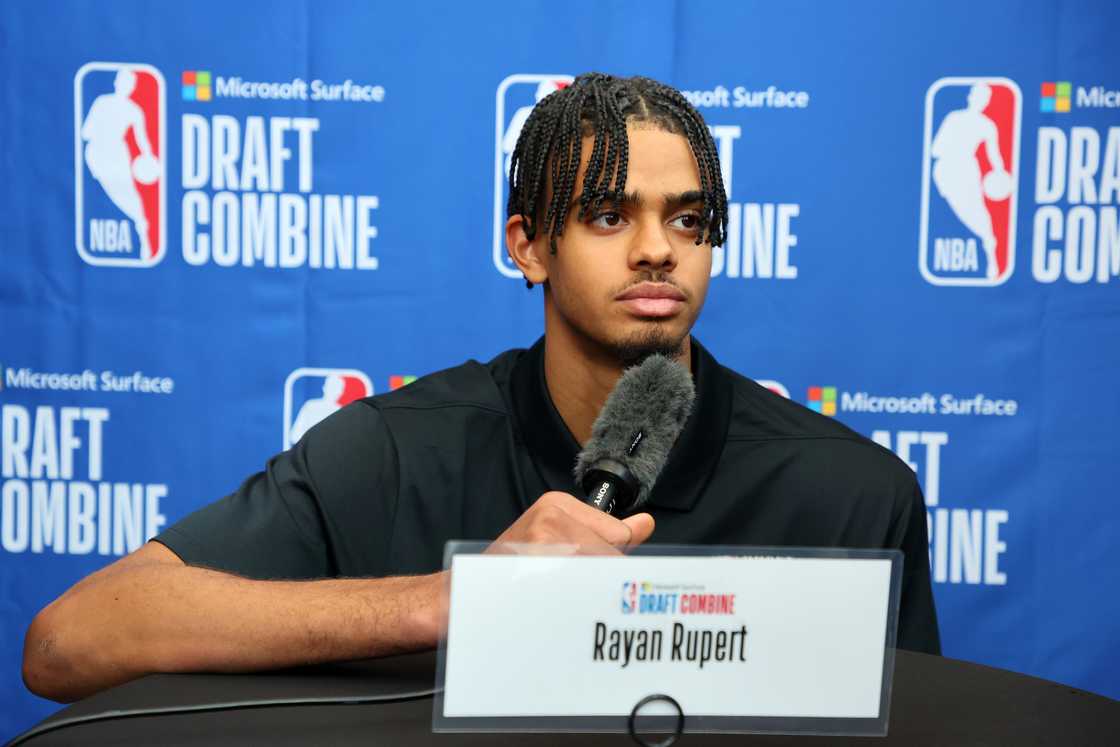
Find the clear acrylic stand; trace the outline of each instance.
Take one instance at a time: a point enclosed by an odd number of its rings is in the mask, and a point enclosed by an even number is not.
[[[455,541],[445,547],[444,565],[452,574],[451,616],[468,615],[494,631],[488,644],[474,639],[454,640],[455,624],[437,652],[437,686],[441,689],[433,704],[433,732],[629,733],[641,744],[672,744],[681,733],[735,733],[882,736],[887,733],[894,664],[903,557],[898,550],[876,550],[719,546],[640,546],[624,557],[594,557],[593,561],[625,564],[631,560],[651,560],[669,569],[693,567],[708,561],[742,561],[746,575],[758,575],[768,561],[795,559],[810,561],[853,561],[877,563],[887,600],[880,619],[854,635],[869,636],[877,654],[862,664],[863,678],[858,682],[877,707],[858,717],[840,717],[823,712],[786,712],[772,706],[754,708],[748,693],[768,693],[772,683],[749,682],[741,695],[706,691],[685,676],[679,681],[642,682],[640,667],[610,674],[616,678],[623,676],[638,704],[563,710],[564,693],[617,695],[595,676],[583,679],[560,674],[547,666],[535,667],[537,659],[547,661],[560,639],[569,638],[569,619],[540,603],[516,616],[520,622],[512,626],[501,614],[464,597],[456,599],[455,564],[486,563],[492,558],[504,558],[502,575],[493,585],[502,589],[503,599],[557,599],[593,604],[603,596],[588,583],[573,588],[570,570],[589,560],[570,547],[517,546],[503,548],[503,555],[485,554],[488,543]],[[486,705],[477,712],[448,706],[449,648],[475,660],[520,666],[514,678],[487,683],[487,675],[466,684],[468,700]],[[790,623],[806,641],[806,652],[811,650],[813,625],[827,625],[832,621],[791,618]],[[800,656],[796,683],[814,686],[812,658]],[[647,742],[635,729],[641,710],[641,732],[670,735],[667,742]],[[722,710],[712,704],[719,696],[740,698],[735,708]],[[595,614],[578,612],[576,618],[582,626]],[[627,565],[608,566],[625,576]],[[838,615],[844,611],[832,601]],[[452,678],[461,687],[463,679]]]

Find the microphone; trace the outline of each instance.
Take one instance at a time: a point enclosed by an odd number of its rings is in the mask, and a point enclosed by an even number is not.
[[[696,393],[692,378],[684,367],[664,355],[654,354],[623,373],[592,426],[592,436],[578,456],[574,470],[576,482],[586,494],[585,502],[613,515],[628,515],[645,503],[692,408]]]

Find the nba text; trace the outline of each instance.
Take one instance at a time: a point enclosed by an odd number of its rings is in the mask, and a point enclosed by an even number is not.
[[[185,261],[193,265],[212,263],[223,267],[260,265],[273,268],[312,268],[374,270],[380,265],[371,248],[378,231],[372,220],[380,199],[373,195],[313,194],[313,144],[321,125],[317,118],[248,116],[241,120],[224,114],[208,118],[195,114],[182,115],[182,250]]]
[[[46,553],[81,555],[89,554],[122,555],[138,548],[167,524],[160,503],[168,494],[167,485],[103,481],[104,433],[111,414],[107,408],[38,406],[33,409],[15,404],[5,404],[0,412],[0,545],[8,553]]]

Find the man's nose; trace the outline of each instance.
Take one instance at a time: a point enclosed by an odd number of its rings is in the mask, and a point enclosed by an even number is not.
[[[634,233],[634,239],[630,247],[629,264],[631,269],[655,269],[667,271],[674,269],[677,263],[677,251],[672,241],[667,228],[659,217],[639,220],[639,230]]]

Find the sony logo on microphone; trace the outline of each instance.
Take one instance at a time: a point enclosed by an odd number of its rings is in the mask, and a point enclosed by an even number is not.
[[[594,498],[594,503],[597,507],[601,507],[604,498],[609,488],[609,482],[603,482]]]

